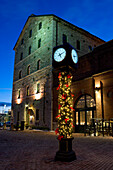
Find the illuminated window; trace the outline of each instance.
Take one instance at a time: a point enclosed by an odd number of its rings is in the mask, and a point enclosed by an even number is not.
[[[37,70],[41,69],[40,68],[40,60],[38,60],[37,63]]]
[[[23,78],[22,77],[22,70],[20,70],[19,73],[19,79]]]
[[[28,53],[30,56],[31,52],[31,46],[29,46],[29,50]]]
[[[39,39],[38,42],[38,48],[42,47],[41,46],[41,39]]]
[[[40,22],[39,25],[39,31],[42,27],[42,22]]]
[[[36,109],[36,120],[39,120],[39,109]]]
[[[31,74],[30,73],[30,64],[27,68],[27,75]]]
[[[64,33],[62,38],[63,40],[62,39],[63,43],[66,43],[67,41],[67,37]]]
[[[24,44],[24,39],[21,40],[21,45]]]
[[[27,86],[27,96],[29,96],[29,86]]]
[[[82,96],[81,96],[77,103],[76,108],[83,108],[88,107],[86,108],[90,107],[94,107],[95,106],[95,102],[93,98],[89,95],[84,95]]]
[[[23,51],[20,56],[20,60],[24,59],[23,58]]]
[[[80,42],[81,41],[77,40],[77,49],[80,50]]]
[[[29,38],[33,37],[32,36],[32,28],[29,32]]]
[[[37,93],[41,92],[40,91],[40,85],[41,84],[37,83]]]
[[[85,123],[85,111],[81,111],[80,114],[80,125],[84,125]]]

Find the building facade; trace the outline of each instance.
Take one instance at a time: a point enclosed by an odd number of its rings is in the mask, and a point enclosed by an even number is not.
[[[72,91],[75,96],[73,103],[75,110],[74,117],[74,121],[76,126],[81,125],[88,122],[92,114],[97,117],[101,117],[101,111],[102,107],[99,100],[97,101],[95,94],[95,88],[98,86],[100,89],[100,81],[103,90],[103,78],[102,80],[103,73],[106,77],[106,79],[110,76],[107,71],[112,69],[112,67],[104,67],[105,63],[101,65],[101,59],[103,63],[103,55],[101,51],[107,43],[97,37],[82,29],[54,15],[42,15],[40,16],[34,15],[29,16],[21,33],[14,47],[15,55],[14,73],[13,84],[12,104],[12,108],[14,120],[14,124],[20,123],[24,121],[26,126],[46,127],[50,129],[56,129],[56,118],[58,106],[57,98],[58,96],[56,89],[57,85],[57,74],[53,74],[52,59],[52,52],[54,47],[62,44],[66,42],[70,43],[77,51],[79,58],[78,68],[73,72],[73,78]],[[110,114],[112,118],[112,114],[109,110],[105,117],[109,118]],[[105,60],[107,60],[105,56],[109,55],[106,50],[106,55],[104,55]],[[112,96],[112,92],[110,90],[108,96]],[[107,108],[103,109],[105,113]],[[88,105],[88,111],[86,105]],[[104,99],[104,92],[103,97]]]

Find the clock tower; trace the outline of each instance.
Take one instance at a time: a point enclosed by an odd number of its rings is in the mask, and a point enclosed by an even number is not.
[[[53,67],[54,69],[61,68],[76,68],[77,66],[78,61],[78,57],[76,49],[69,44],[70,43],[65,43],[65,44],[58,46],[54,47],[53,50],[52,61]]]
[[[62,45],[55,47],[54,46],[52,58],[53,60],[53,67],[55,72],[58,73],[59,73],[58,78],[58,87],[55,89],[58,90],[58,114],[56,118],[57,119],[58,127],[55,132],[59,134],[58,138],[57,138],[59,141],[59,151],[56,152],[55,160],[58,161],[65,161],[67,162],[75,160],[76,158],[75,152],[72,149],[72,141],[74,138],[72,137],[73,127],[73,110],[74,112],[73,105],[73,95],[71,91],[72,77],[71,71],[74,67],[74,69],[77,67],[78,57],[76,50],[68,43]]]

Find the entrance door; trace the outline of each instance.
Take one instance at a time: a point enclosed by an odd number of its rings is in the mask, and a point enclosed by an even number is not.
[[[93,117],[94,119],[94,111],[96,110],[95,103],[94,99],[91,96],[87,95],[82,95],[78,100],[76,104],[75,105],[75,132],[81,133],[79,132],[84,132],[85,125],[86,126],[90,124],[90,121]]]

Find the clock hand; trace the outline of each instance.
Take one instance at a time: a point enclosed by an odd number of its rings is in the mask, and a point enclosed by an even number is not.
[[[60,53],[59,54],[60,58],[61,56],[64,52]]]

